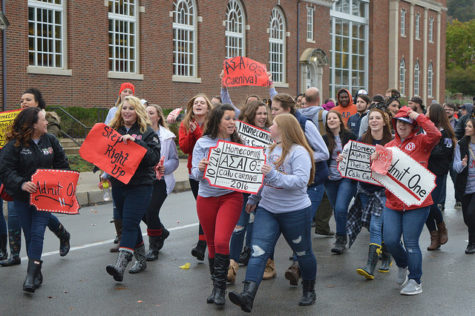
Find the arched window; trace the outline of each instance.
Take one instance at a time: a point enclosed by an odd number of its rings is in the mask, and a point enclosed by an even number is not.
[[[285,22],[284,15],[281,9],[275,6],[272,11],[270,20],[269,37],[269,68],[272,75],[272,79],[274,82],[278,82],[282,83],[285,82],[286,68],[286,27]]]
[[[197,22],[196,5],[194,0],[175,0],[173,3],[173,75],[177,76],[192,77],[197,77],[197,49],[196,45],[197,31]]]
[[[420,87],[420,70],[419,61],[417,61],[414,68],[414,95],[415,95],[419,96],[420,94],[419,85]]]
[[[226,14],[226,29],[225,33],[226,41],[226,58],[229,58],[237,56],[245,56],[245,17],[244,10],[242,4],[240,0],[229,0],[227,7]]]
[[[427,93],[429,97],[432,97],[433,95],[433,66],[431,62],[428,66],[427,77],[427,86],[428,90]]]
[[[406,71],[405,64],[405,60],[403,57],[400,62],[399,69],[399,87],[401,95],[405,95],[405,87],[406,79],[405,75]]]

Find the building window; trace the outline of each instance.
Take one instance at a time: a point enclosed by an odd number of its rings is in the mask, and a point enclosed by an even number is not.
[[[400,28],[400,32],[401,36],[406,36],[406,10],[404,9],[401,10]]]
[[[313,41],[314,39],[314,8],[312,7],[307,7],[307,40],[309,41]]]
[[[331,18],[331,35],[332,43],[330,69],[330,96],[334,98],[338,90],[342,88],[348,89],[351,93],[356,93],[359,89],[363,89],[367,90],[368,82],[368,54],[369,31],[368,27],[369,19],[369,14],[368,1],[362,0],[338,0],[334,5],[330,12]]]
[[[270,32],[269,41],[269,68],[272,75],[272,79],[274,82],[285,83],[286,59],[286,28],[285,21],[283,13],[281,9],[276,6],[272,11],[271,16],[269,34]]]
[[[427,86],[428,90],[427,93],[429,97],[432,97],[433,95],[433,66],[431,62],[428,66],[427,77]]]
[[[420,70],[419,61],[417,61],[415,65],[414,72],[414,95],[415,95],[419,96],[420,94],[419,85],[420,87]]]
[[[429,42],[433,43],[433,32],[434,22],[434,18],[431,17],[429,20],[429,25],[428,34]]]
[[[137,18],[138,20],[138,6],[136,0],[109,0],[108,5],[109,33],[109,70],[113,72],[138,73],[138,67],[137,63],[138,57],[137,41],[138,27]]]
[[[405,64],[405,60],[403,57],[400,62],[399,69],[399,88],[401,95],[405,96],[405,91],[406,75],[405,77],[406,71]]]
[[[65,14],[65,1],[61,0],[28,0],[28,18],[29,32],[28,36],[29,44],[29,65],[43,67],[60,68],[64,69],[66,66],[66,53]]]
[[[228,3],[226,13],[226,29],[225,33],[226,41],[226,58],[229,58],[237,56],[245,56],[245,17],[243,8],[242,4],[240,0],[230,0]]]
[[[419,40],[420,38],[420,14],[416,14],[415,19],[415,39]]]
[[[173,75],[180,76],[193,77],[197,77],[197,49],[196,45],[197,31],[197,22],[196,5],[194,0],[175,0],[173,3]]]

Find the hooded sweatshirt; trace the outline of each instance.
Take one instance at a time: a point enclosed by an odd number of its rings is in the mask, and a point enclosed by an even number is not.
[[[335,107],[331,110],[335,110],[339,112],[342,116],[343,120],[346,126],[349,117],[357,113],[357,109],[356,105],[353,104],[353,99],[351,93],[346,89],[340,89],[337,94],[338,102],[338,106]],[[349,97],[348,104],[346,107],[341,106],[340,97],[341,96],[339,96],[342,91],[346,91]]]

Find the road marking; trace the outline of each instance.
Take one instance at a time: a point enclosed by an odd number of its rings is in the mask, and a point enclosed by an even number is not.
[[[83,245],[81,246],[72,247],[70,248],[70,252],[98,246],[111,243],[115,240],[114,239],[110,239],[108,240],[102,241]],[[176,231],[198,226],[200,224],[198,223],[194,223],[186,225],[180,226],[179,226],[168,229],[170,231]],[[48,252],[42,254],[42,257],[45,257],[53,255],[59,254],[59,250]],[[22,257],[21,260],[23,261],[27,261],[29,257]],[[147,234],[145,233],[141,236],[146,236]]]

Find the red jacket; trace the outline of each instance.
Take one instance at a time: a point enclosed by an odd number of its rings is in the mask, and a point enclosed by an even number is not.
[[[190,174],[191,174],[192,160],[192,155],[194,147],[196,142],[202,135],[202,131],[199,125],[196,123],[196,128],[193,132],[187,131],[182,121],[179,128],[179,146],[183,153],[188,154],[188,161],[187,166]]]
[[[422,114],[417,117],[417,125],[415,125],[411,134],[402,142],[397,132],[396,125],[396,119],[393,119],[394,130],[396,130],[396,134],[394,139],[385,145],[385,147],[392,147],[396,146],[405,153],[407,154],[417,161],[422,165],[427,168],[429,157],[433,148],[437,145],[441,137],[441,134],[439,130],[429,118]],[[388,190],[386,190],[386,207],[395,210],[411,210],[426,207],[432,205],[433,202],[430,194],[420,206],[407,206],[404,203]],[[421,126],[426,134],[416,134]],[[395,117],[402,117],[407,116],[403,113],[401,116],[399,112]]]

